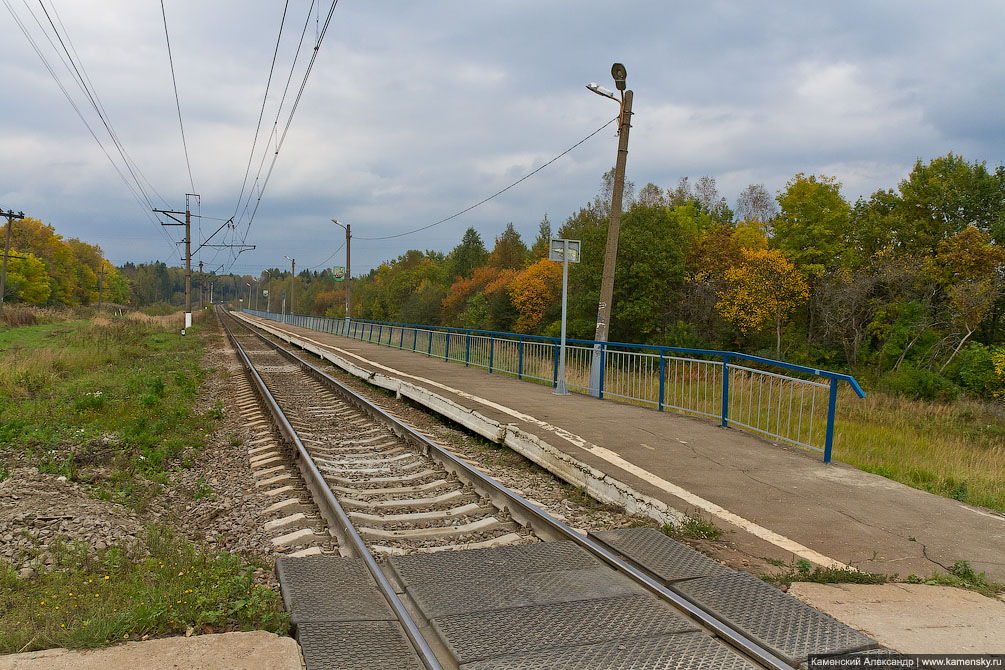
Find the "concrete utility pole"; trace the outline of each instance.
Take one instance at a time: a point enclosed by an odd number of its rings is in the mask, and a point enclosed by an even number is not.
[[[199,306],[200,310],[202,310],[204,306],[204,295],[203,297],[204,289],[203,262],[200,259],[199,264],[199,289],[200,287]]]
[[[271,284],[272,274],[271,270],[264,271],[267,273],[269,278],[267,292],[267,307],[266,312],[271,313],[271,295],[272,293],[271,288]]]
[[[0,216],[7,217],[7,223],[6,238],[2,266],[2,271],[0,271],[0,313],[2,313],[4,298],[6,273],[9,254],[10,242],[13,219],[23,219],[25,215],[23,211],[16,213],[11,210],[4,212],[0,209]]]
[[[198,194],[186,193],[186,210],[182,212],[156,209],[152,211],[164,214],[177,223],[161,223],[162,226],[184,225],[185,229],[185,288],[186,299],[185,316],[185,324],[182,332],[183,336],[187,329],[191,327],[192,321],[191,278],[191,228],[190,197],[200,198]],[[184,221],[175,217],[184,214]]]
[[[350,285],[351,281],[350,258],[350,251],[351,233],[350,224],[343,224],[335,219],[331,219],[333,223],[345,229],[346,233],[346,263],[345,286],[346,291],[345,306],[345,320],[343,329],[343,333],[347,333],[350,321]]]
[[[633,92],[626,89],[626,71],[623,65],[615,62],[611,71],[618,90],[622,92],[621,107],[619,122],[619,143],[616,164],[604,265],[603,269],[594,347],[590,378],[590,394],[597,397],[600,393],[600,380],[602,368],[602,344],[607,341],[613,295],[626,165],[628,149],[629,132],[631,123]],[[592,83],[588,88],[599,95],[618,101],[611,92]]]
[[[291,316],[294,314],[294,287],[296,275],[295,272],[295,259],[291,258],[288,255],[283,257],[291,261],[291,271],[292,273],[290,285],[290,305],[289,312]]]

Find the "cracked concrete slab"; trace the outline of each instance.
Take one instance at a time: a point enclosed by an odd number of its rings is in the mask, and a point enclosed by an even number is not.
[[[788,592],[805,603],[872,637],[885,646],[907,654],[942,654],[947,653],[998,654],[1005,653],[1005,602],[973,592],[946,586],[934,586],[918,584],[884,584],[880,585],[793,583]]]

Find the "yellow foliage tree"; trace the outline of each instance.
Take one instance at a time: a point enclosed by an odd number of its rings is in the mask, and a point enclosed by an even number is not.
[[[741,262],[725,271],[725,288],[718,293],[719,300],[715,309],[743,333],[758,332],[769,323],[774,322],[776,334],[776,354],[780,356],[782,326],[788,315],[808,298],[809,287],[793,263],[786,258],[780,251],[771,249],[743,249]]]
[[[562,277],[562,265],[542,258],[518,274],[507,287],[513,304],[519,313],[515,328],[518,333],[529,333],[539,324],[547,308],[555,302],[556,296],[560,293]]]

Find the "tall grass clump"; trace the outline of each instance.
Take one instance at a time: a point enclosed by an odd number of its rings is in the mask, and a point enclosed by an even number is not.
[[[998,511],[1005,511],[1005,408],[997,402],[959,399],[954,402],[924,401],[877,393],[861,400],[844,392],[839,399],[834,452],[835,458],[843,462],[929,492]]]

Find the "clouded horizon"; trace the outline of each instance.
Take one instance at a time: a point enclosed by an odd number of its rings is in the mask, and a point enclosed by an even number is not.
[[[489,246],[510,220],[529,244],[546,213],[555,228],[597,194],[603,173],[614,164],[617,142],[613,125],[513,189],[477,209],[421,233],[380,241],[362,238],[390,236],[432,223],[480,201],[561,153],[614,117],[618,107],[583,88],[591,80],[611,89],[610,65],[622,61],[635,96],[627,175],[634,183],[673,187],[681,177],[713,176],[731,206],[747,184],[763,184],[774,194],[797,172],[835,175],[849,201],[883,188],[895,188],[915,163],[953,152],[997,167],[1005,150],[1000,118],[1005,89],[1005,58],[999,45],[1005,5],[989,1],[953,5],[911,2],[794,3],[564,2],[339,2],[252,224],[239,200],[283,12],[283,3],[164,1],[193,180],[204,217],[192,234],[198,244],[235,213],[239,226],[226,237],[257,246],[235,259],[230,249],[205,248],[201,255],[208,271],[219,265],[244,274],[287,265],[284,255],[297,258],[297,269],[344,263],[344,232],[329,221],[334,217],[353,225],[352,273],[359,275],[411,248],[449,251],[472,225]],[[145,203],[137,202],[21,33],[9,10],[23,22],[104,146],[131,184],[128,171],[102,125],[45,36],[57,43],[42,7],[69,39],[123,147],[139,170],[154,207],[182,210],[191,187],[185,163],[159,3],[118,0],[87,4],[45,0],[37,6],[8,0],[0,70],[6,83],[0,130],[6,158],[0,171],[0,205],[53,224],[59,234],[100,245],[113,263],[159,260],[179,265],[179,228],[160,229]],[[279,136],[331,2],[308,14],[308,2],[290,1],[249,183],[264,157],[263,180],[274,154],[273,124],[302,30],[306,41],[276,130]]]

